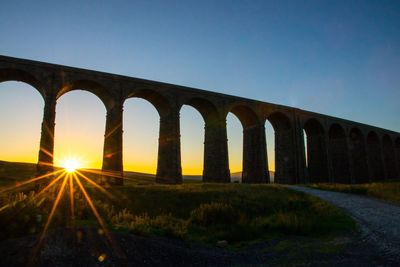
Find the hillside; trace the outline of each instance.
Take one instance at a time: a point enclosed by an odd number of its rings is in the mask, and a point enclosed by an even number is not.
[[[35,176],[36,172],[36,164],[32,163],[24,163],[16,162],[0,161],[0,183],[9,182],[14,182],[20,180],[27,179]],[[155,175],[151,174],[138,172],[127,171],[123,173],[128,183],[131,180],[141,183],[148,183],[154,181]],[[189,181],[201,181],[203,176],[199,175],[183,175],[183,179]],[[240,182],[241,178],[242,172],[231,173],[231,182]],[[273,180],[274,172],[270,171],[271,180]]]

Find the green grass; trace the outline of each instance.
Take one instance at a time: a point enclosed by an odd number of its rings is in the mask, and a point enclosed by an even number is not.
[[[36,164],[26,163],[18,163],[12,162],[0,161],[0,186],[2,185],[11,184],[17,182],[17,181],[26,179],[30,178],[34,176],[36,172]]]
[[[339,233],[349,233],[355,229],[355,222],[340,210],[317,198],[276,185],[216,184],[190,181],[181,185],[156,185],[153,177],[130,173],[126,176],[130,179],[123,185],[106,188],[114,197],[110,199],[97,189],[84,183],[101,216],[109,227],[118,231],[125,231],[143,235],[172,237],[194,242],[213,244],[220,240],[227,240],[230,247],[238,247],[274,237],[304,236],[314,238],[333,236]],[[23,193],[0,193],[0,207],[6,207],[0,213],[1,239],[42,232],[59,189],[58,184],[51,192],[39,197],[26,187]],[[77,192],[74,197],[76,221],[76,225],[93,225],[95,218],[82,194]],[[55,214],[51,227],[70,227],[72,222],[70,218],[68,194],[68,189]]]
[[[373,197],[381,199],[387,201],[395,203],[400,204],[400,182],[378,182],[380,183],[357,184],[350,185],[342,184],[312,184],[307,186],[318,189],[349,193],[364,195]]]
[[[111,228],[143,235],[158,236],[166,236],[198,242],[214,244],[219,240],[227,240],[230,245],[237,246],[268,238],[273,235],[291,236],[296,235],[313,236],[324,236],[353,230],[355,225],[352,219],[345,215],[338,209],[316,198],[278,186],[266,185],[218,184],[197,184],[192,183],[174,186],[148,185],[133,185],[118,187],[112,187],[107,190],[117,198],[109,199],[96,189],[88,186],[89,192],[102,217]],[[35,199],[35,194],[24,195],[20,193],[18,198],[12,198],[12,194],[2,198],[2,205],[12,204],[0,213],[0,220],[2,229],[7,229],[3,238],[17,236],[22,234],[39,232],[43,228],[43,224],[47,217],[59,189],[55,188],[54,192],[50,193],[44,198]],[[75,194],[76,218],[83,224],[88,224],[95,219],[81,194]],[[68,218],[69,202],[65,197],[56,213],[52,226],[66,226],[70,225]],[[13,228],[6,222],[11,222],[19,227]],[[35,221],[39,215],[41,220]]]

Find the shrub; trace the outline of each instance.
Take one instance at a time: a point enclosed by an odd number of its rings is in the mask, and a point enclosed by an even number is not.
[[[282,233],[293,234],[306,234],[311,232],[313,227],[312,221],[305,216],[300,215],[293,212],[278,212],[266,218],[259,220],[259,223],[268,230],[276,232],[277,231]]]
[[[189,219],[189,223],[198,225],[206,227],[208,226],[226,224],[237,224],[240,219],[240,215],[231,205],[223,203],[217,202],[212,202],[214,203],[202,204],[199,207],[192,211]]]
[[[8,195],[6,199],[2,204],[3,206],[0,212],[0,227],[3,231],[0,231],[0,239],[10,238],[30,234],[38,233],[42,229],[47,218],[47,212],[43,211],[41,207],[44,199],[38,199],[33,191],[27,194],[21,192],[16,194]]]
[[[123,228],[138,234],[147,235],[161,235],[179,238],[183,238],[186,233],[186,224],[185,222],[174,217],[170,214],[162,214],[158,216],[152,218],[146,213],[139,215],[135,215],[126,209],[124,209],[117,213],[110,219],[115,228]]]

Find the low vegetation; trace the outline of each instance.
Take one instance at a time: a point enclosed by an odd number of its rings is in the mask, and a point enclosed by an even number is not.
[[[18,163],[12,162],[0,161],[0,186],[14,183],[18,181],[28,179],[34,176],[36,172],[36,166],[35,164],[27,163]]]
[[[351,185],[341,184],[329,184],[325,183],[321,184],[313,184],[309,185],[309,187],[318,189],[349,193],[364,195],[373,197],[381,199],[387,201],[395,203],[400,204],[400,182],[378,182],[380,183],[356,184]]]
[[[201,183],[197,181],[187,181],[181,185],[156,185],[152,176],[141,176],[135,173],[128,173],[125,186],[115,186],[107,188],[110,197],[91,185],[82,181],[101,217],[109,228],[149,236],[166,236],[196,242],[212,244],[222,240],[235,247],[278,236],[306,236],[314,238],[332,236],[338,233],[348,233],[355,229],[355,222],[340,210],[317,198],[276,185],[214,184]],[[60,183],[44,194],[38,194],[32,191],[33,186],[20,188],[20,192],[0,192],[0,225],[2,229],[0,239],[4,239],[42,232],[48,219],[61,185]],[[84,196],[78,188],[74,188],[74,221],[72,216],[68,185],[50,224],[50,228],[61,227],[81,227],[97,224],[96,219]],[[9,179],[0,185],[0,190],[19,183],[32,168],[28,168],[21,177]],[[8,174],[13,169],[5,163],[4,168]]]
[[[278,186],[264,185],[217,184],[190,183],[176,186],[144,185],[132,185],[120,187],[112,187],[107,190],[115,197],[110,199],[93,187],[86,185],[93,200],[101,216],[110,228],[121,231],[126,231],[142,235],[159,236],[165,236],[197,242],[214,244],[218,241],[225,240],[232,246],[238,246],[277,235],[283,236],[287,235],[324,236],[352,230],[355,226],[353,221],[336,208],[316,198]],[[4,195],[1,200],[0,222],[2,229],[2,239],[41,232],[48,218],[58,190],[57,185],[53,191],[41,196],[31,192]],[[79,226],[95,224],[96,220],[89,206],[81,193],[75,193],[75,224]],[[51,227],[70,227],[72,223],[67,189],[51,223]]]

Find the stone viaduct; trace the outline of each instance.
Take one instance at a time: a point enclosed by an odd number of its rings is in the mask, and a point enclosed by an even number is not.
[[[157,175],[156,183],[177,184],[182,182],[180,143],[180,110],[183,105],[191,105],[202,115],[205,123],[203,182],[230,182],[230,173],[228,159],[226,120],[227,115],[230,111],[238,117],[243,127],[243,152],[242,183],[269,183],[269,177],[264,123],[268,120],[273,126],[275,133],[275,182],[292,184],[297,183],[320,182],[356,183],[395,179],[400,179],[400,133],[387,130],[351,121],[315,113],[291,107],[279,105],[165,83],[76,68],[22,59],[0,56],[0,82],[9,81],[19,81],[27,83],[38,90],[45,102],[37,170],[39,175],[53,171],[54,134],[57,99],[69,91],[78,89],[90,91],[102,100],[107,110],[105,135],[104,136],[103,171],[117,177],[123,175],[122,147],[122,123],[124,100],[134,97],[142,98],[154,105],[160,117]],[[122,184],[123,180],[119,178],[108,178],[111,183]],[[307,137],[307,146],[305,150],[304,131]]]

